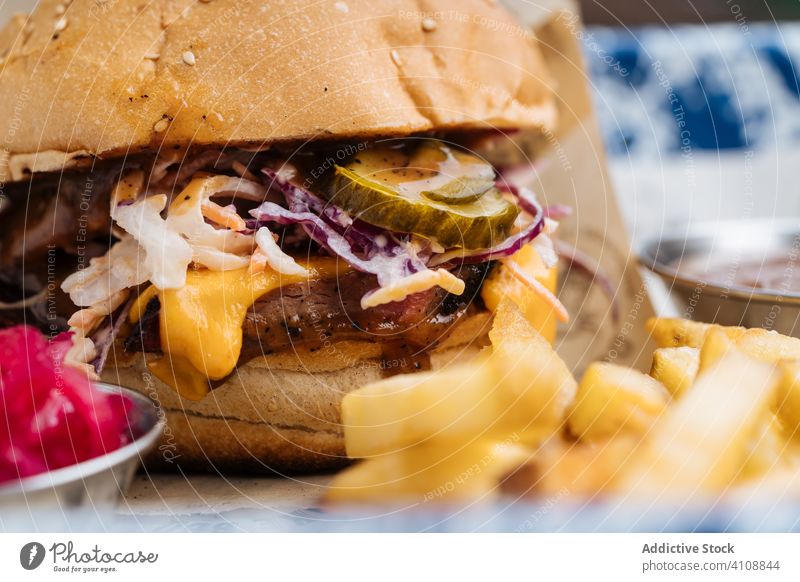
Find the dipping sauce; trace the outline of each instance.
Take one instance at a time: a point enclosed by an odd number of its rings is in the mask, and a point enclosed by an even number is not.
[[[800,292],[800,253],[790,252],[782,253],[771,250],[758,257],[749,256],[739,257],[726,252],[703,257],[695,256],[676,261],[674,265],[681,276],[693,279],[699,279],[723,288],[743,288],[773,291],[780,294]]]
[[[672,234],[655,237],[642,246],[641,263],[661,278],[669,291],[667,309],[675,309],[686,318],[732,326],[759,327],[800,338],[800,218],[775,218],[769,217],[700,222],[674,228]]]

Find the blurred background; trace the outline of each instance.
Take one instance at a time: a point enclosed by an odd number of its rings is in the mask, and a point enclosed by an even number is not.
[[[687,23],[697,23],[729,20],[734,3],[752,20],[792,19],[800,17],[800,4],[795,0],[739,0],[735,1],[719,0],[658,0],[647,2],[631,2],[623,0],[581,0],[580,5],[586,22],[591,25],[632,26],[647,24],[658,24],[682,22]]]
[[[604,0],[581,0],[581,7],[587,28],[581,40],[592,83],[597,114],[610,159],[611,170],[626,218],[635,242],[695,221],[710,219],[800,216],[800,200],[796,170],[800,161],[796,146],[800,141],[800,87],[796,72],[800,57],[800,25],[792,20],[800,18],[800,3],[795,0],[658,0],[646,2]]]

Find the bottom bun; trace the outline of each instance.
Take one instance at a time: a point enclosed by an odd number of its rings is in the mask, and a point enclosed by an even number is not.
[[[334,342],[315,352],[298,349],[290,352],[259,357],[239,366],[229,378],[198,402],[186,399],[155,377],[147,368],[145,354],[128,354],[116,345],[103,374],[103,380],[134,389],[150,397],[166,414],[167,425],[158,448],[146,461],[148,468],[193,471],[295,473],[337,469],[348,463],[340,417],[340,404],[344,395],[366,384],[385,377],[385,367],[398,364],[381,360],[381,345],[375,342]],[[453,334],[438,348],[430,353],[433,370],[474,358],[485,345],[491,317],[487,311],[461,322]]]

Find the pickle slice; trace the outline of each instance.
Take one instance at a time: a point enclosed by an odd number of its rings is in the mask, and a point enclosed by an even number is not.
[[[446,247],[462,247],[469,250],[492,247],[507,238],[520,209],[504,197],[494,186],[494,169],[478,158],[456,150],[433,140],[403,144],[399,147],[377,147],[360,153],[345,166],[336,166],[327,194],[330,201],[366,222],[388,230],[412,233],[433,239]]]
[[[451,204],[461,204],[477,200],[493,186],[494,180],[488,181],[478,177],[459,177],[435,190],[428,190],[422,191],[422,195],[431,200]]]

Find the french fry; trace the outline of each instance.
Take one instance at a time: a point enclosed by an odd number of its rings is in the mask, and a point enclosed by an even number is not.
[[[776,412],[782,423],[786,434],[792,438],[796,438],[800,432],[800,361],[785,361],[780,364],[781,379],[774,403]]]
[[[325,500],[330,503],[353,503],[362,502],[404,504],[422,504],[430,502],[455,502],[485,498],[490,499],[499,493],[498,482],[530,457],[530,452],[512,440],[501,442],[493,442],[485,440],[449,448],[432,442],[422,444],[397,452],[364,460],[338,474],[327,491]]]
[[[650,318],[646,323],[646,328],[659,348],[665,348],[686,346],[698,348],[702,346],[707,332],[714,325],[705,323],[675,318]],[[723,331],[732,339],[737,339],[747,330],[741,327],[722,327]]]
[[[489,360],[495,372],[495,381],[501,385],[496,394],[499,421],[504,426],[522,434],[524,442],[530,445],[537,444],[563,428],[565,414],[577,390],[577,384],[566,365],[551,349],[546,351],[527,342],[509,341],[498,345]]]
[[[546,496],[571,496],[585,498],[604,493],[635,449],[637,442],[634,438],[622,437],[595,443],[569,443],[559,439],[551,439],[532,455],[530,460],[516,470],[503,484],[503,490],[513,494],[539,497]]]
[[[345,443],[348,456],[361,458],[392,453],[431,439],[454,442],[480,435],[489,438],[501,439],[510,434],[518,434],[527,443],[536,443],[561,428],[565,410],[575,394],[576,384],[568,368],[545,339],[529,324],[519,309],[510,300],[504,300],[498,307],[490,336],[493,346],[491,353],[484,359],[434,372],[397,376],[368,385],[345,396],[342,403],[342,420],[345,427]]]
[[[463,501],[494,497],[499,491],[528,496],[646,495],[649,499],[733,492],[733,498],[785,494],[800,500],[800,439],[791,439],[800,429],[800,340],[759,329],[748,330],[676,319],[652,319],[647,324],[658,345],[649,375],[609,363],[591,363],[578,386],[568,368],[511,298],[498,298],[490,338],[492,346],[479,359],[435,372],[393,377],[346,395],[342,406],[348,455],[368,459],[337,475],[326,498],[328,502],[376,502],[398,504]],[[566,442],[560,429],[565,425],[578,440]]]
[[[646,328],[658,346],[664,348],[687,346],[698,348],[702,346],[710,329],[719,329],[730,339],[734,341],[740,350],[757,359],[771,363],[786,359],[800,359],[800,339],[782,335],[776,332],[758,328],[748,329],[742,327],[724,326],[675,318],[651,318],[646,323]]]
[[[646,440],[620,476],[617,486],[620,492],[657,496],[683,496],[696,492],[717,493],[729,486],[739,473],[746,457],[748,443],[756,432],[774,396],[780,376],[773,367],[731,350],[709,369],[699,375],[695,384],[683,398],[675,402],[653,427]]]
[[[368,385],[346,395],[342,403],[342,421],[345,428],[345,444],[348,457],[361,458],[397,452],[435,437],[455,440],[453,435],[468,436],[485,433],[497,423],[500,410],[494,397],[495,383],[491,367],[485,361],[472,365],[454,366],[442,371],[397,376]]]
[[[749,329],[735,341],[738,348],[752,357],[770,363],[775,363],[781,360],[795,360],[800,359],[800,339],[782,335],[774,331],[755,328]]]
[[[505,341],[514,340],[523,340],[536,342],[538,344],[542,343],[542,339],[546,340],[528,321],[524,314],[514,301],[508,298],[504,298],[498,304],[494,312],[494,318],[492,328],[489,332],[489,337],[493,347]]]
[[[581,440],[601,440],[621,434],[643,435],[668,405],[669,398],[667,391],[661,383],[651,377],[633,369],[608,363],[598,362],[590,365],[581,381],[567,421],[570,432]]]
[[[736,485],[728,491],[727,500],[732,504],[746,504],[761,500],[767,500],[771,508],[783,501],[790,501],[797,502],[800,498],[800,466],[781,465],[773,468],[765,473]]]
[[[680,397],[693,383],[699,367],[699,349],[682,345],[681,347],[663,348],[656,349],[653,354],[653,360],[650,375],[663,384],[674,398]]]
[[[499,406],[508,424],[525,435],[524,440],[529,444],[537,444],[562,427],[565,414],[577,391],[577,384],[568,367],[547,341],[530,324],[514,303],[505,300],[497,307],[493,328],[489,333],[492,349],[490,360],[502,389],[498,393]]]
[[[724,356],[735,347],[734,340],[731,339],[723,327],[714,325],[707,330],[705,338],[699,352],[699,356],[698,373],[710,368]]]
[[[778,467],[786,465],[789,456],[788,451],[788,444],[780,422],[773,412],[767,414],[767,421],[762,421],[756,432],[747,445],[744,464],[739,478],[744,479],[756,477]]]

